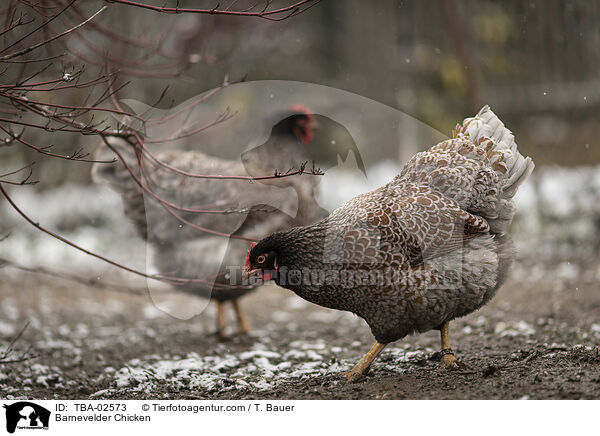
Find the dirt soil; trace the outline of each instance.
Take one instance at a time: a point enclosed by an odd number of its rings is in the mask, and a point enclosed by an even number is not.
[[[510,281],[487,307],[451,324],[451,343],[462,364],[458,370],[439,370],[439,333],[435,331],[410,337],[389,346],[373,366],[367,378],[349,384],[341,377],[374,343],[367,325],[355,315],[327,310],[305,302],[288,291],[268,285],[242,300],[255,331],[249,336],[235,336],[221,344],[212,333],[215,319],[214,306],[191,320],[178,320],[156,309],[149,297],[93,288],[36,274],[21,273],[7,269],[0,270],[0,352],[27,321],[30,326],[16,343],[13,357],[29,348],[38,356],[23,362],[0,364],[0,398],[12,399],[412,399],[600,399],[600,284],[595,271],[575,276],[558,286],[555,280],[525,273]],[[171,303],[184,305],[195,297],[173,293]],[[236,326],[230,313],[232,334]]]

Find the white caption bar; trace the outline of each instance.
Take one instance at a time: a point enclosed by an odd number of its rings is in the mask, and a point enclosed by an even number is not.
[[[231,434],[250,435],[293,435],[298,434],[375,435],[382,431],[404,434],[434,435],[447,434],[473,435],[540,434],[594,434],[590,430],[598,431],[593,421],[597,415],[598,401],[583,402],[563,401],[552,402],[486,401],[280,401],[250,400],[230,401],[208,400],[180,401],[138,400],[118,401],[0,400],[5,412],[0,414],[0,434],[31,435],[104,435],[139,434],[147,435],[196,434],[227,435]],[[40,434],[34,430],[46,430]]]

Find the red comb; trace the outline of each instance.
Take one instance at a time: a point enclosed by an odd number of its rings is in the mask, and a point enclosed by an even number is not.
[[[247,252],[246,258],[245,261],[245,270],[248,271],[250,270],[250,262],[249,258],[250,256],[250,252],[257,244],[258,243],[254,242],[250,245],[250,249]]]
[[[314,134],[313,129],[317,127],[314,115],[312,111],[307,107],[301,104],[295,104],[289,107],[291,111],[305,115],[307,119],[309,127],[306,129],[304,134],[296,133],[296,136],[300,139],[303,144],[307,145],[311,143],[313,139]]]
[[[290,107],[290,110],[306,115],[310,122],[314,120],[314,115],[312,111],[307,107],[305,105],[299,104],[295,104]]]

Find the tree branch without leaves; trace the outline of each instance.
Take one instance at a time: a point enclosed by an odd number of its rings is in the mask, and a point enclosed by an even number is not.
[[[4,350],[0,351],[0,365],[18,363],[26,361],[33,359],[37,357],[32,351],[32,347],[30,346],[22,352],[16,352],[15,345],[22,336],[25,331],[28,327],[30,323],[26,323],[22,329],[15,335]]]
[[[177,168],[162,160],[148,148],[148,144],[158,142],[144,137],[143,131],[135,130],[115,121],[121,117],[137,120],[145,127],[144,114],[135,114],[120,107],[118,95],[130,82],[121,80],[120,73],[140,80],[150,76],[176,78],[189,64],[189,54],[164,49],[164,38],[154,41],[121,34],[102,22],[102,13],[110,8],[144,9],[167,14],[202,14],[260,18],[266,20],[279,21],[291,18],[318,4],[320,0],[289,1],[286,6],[274,7],[270,0],[245,9],[239,8],[237,0],[224,7],[218,4],[211,8],[186,8],[151,5],[143,2],[123,0],[105,0],[115,5],[105,5],[90,16],[82,10],[86,0],[59,0],[50,4],[44,1],[13,0],[2,13],[6,18],[4,28],[0,28],[0,39],[6,44],[0,49],[0,101],[0,130],[5,136],[0,147],[20,147],[39,154],[42,160],[52,158],[85,163],[114,164],[114,159],[94,159],[78,145],[66,153],[51,144],[65,142],[52,140],[54,134],[96,137],[118,156],[139,189],[183,225],[204,233],[251,241],[255,239],[221,232],[199,226],[179,213],[216,214],[249,213],[246,208],[220,210],[206,207],[184,207],[168,201],[154,191],[149,175],[148,164],[180,176],[199,179],[238,180],[249,181],[324,174],[317,168],[308,169],[306,163],[299,168],[286,171],[274,168],[272,175],[257,176],[239,175],[197,174]],[[39,183],[33,178],[35,163],[0,174],[0,192],[8,204],[27,222],[38,230],[84,253],[135,275],[175,285],[183,285],[193,282],[211,284],[201,278],[173,277],[166,275],[150,275],[86,249],[34,221],[15,203],[4,185],[21,186]],[[195,135],[231,119],[236,114],[226,111],[211,121],[200,120],[191,127],[183,127],[159,140],[161,144]],[[191,104],[150,123],[164,123],[183,112],[191,114],[193,109],[232,83],[226,79],[222,84]],[[110,143],[116,138],[121,140],[137,158],[134,169]],[[101,35],[112,43],[110,53],[98,48],[84,32]],[[269,209],[252,209],[252,212],[273,212]],[[140,56],[128,56],[128,50],[134,50]],[[70,44],[74,37],[78,44]],[[66,142],[79,143],[78,139]],[[159,100],[165,96],[166,88]]]
[[[259,3],[245,10],[235,10],[234,7],[237,1],[235,1],[225,8],[221,8],[221,3],[217,3],[213,8],[188,8],[157,6],[151,5],[141,2],[126,0],[105,0],[111,3],[115,3],[150,10],[156,12],[171,14],[180,14],[184,13],[191,14],[200,14],[225,15],[247,17],[255,17],[275,21],[280,21],[285,20],[297,15],[301,14],[321,1],[322,0],[306,0],[298,1],[288,6],[280,8],[271,8],[272,1],[265,1],[261,10]]]

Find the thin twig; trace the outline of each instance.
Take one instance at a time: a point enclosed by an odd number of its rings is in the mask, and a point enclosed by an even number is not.
[[[30,36],[36,33],[41,29],[49,25],[53,21],[61,15],[74,4],[76,0],[73,0],[68,4],[59,12],[51,18],[32,30],[22,37],[15,41],[11,44],[0,50],[0,53],[3,53],[9,49],[17,45]]]
[[[83,22],[65,31],[46,40],[33,45],[29,47],[14,53],[7,55],[3,56],[0,60],[4,61],[16,57],[21,56],[47,44],[72,32],[80,28],[93,19],[99,14],[105,10],[109,6],[104,6],[89,18]]]
[[[49,156],[67,160],[92,163],[112,163],[116,160],[106,161],[85,158],[90,154],[86,153],[82,153],[80,149],[75,151],[70,155],[63,155],[46,151],[53,146],[39,147],[15,135],[9,130],[1,125],[0,124],[0,129],[15,140],[29,148],[34,150],[39,153]],[[62,130],[60,129],[51,129],[47,127],[45,130],[52,131]],[[11,120],[14,124],[18,124],[17,120],[13,121]],[[23,124],[32,126],[28,123],[21,123]],[[2,118],[0,121],[4,121]]]
[[[26,272],[45,275],[78,283],[90,287],[108,290],[111,290],[128,293],[136,295],[144,295],[148,293],[146,291],[117,284],[100,281],[94,278],[88,278],[65,272],[57,272],[38,266],[34,268],[28,267],[4,258],[0,258],[0,267],[8,266],[15,269]]]
[[[107,2],[121,4],[150,10],[156,12],[171,14],[191,13],[196,14],[225,15],[243,16],[248,17],[256,17],[276,21],[281,21],[292,17],[306,11],[311,7],[320,2],[320,0],[306,0],[298,1],[289,6],[276,9],[268,10],[269,2],[265,2],[265,8],[259,11],[219,9],[219,3],[213,8],[209,9],[156,6],[144,3],[127,0],[106,0]]]
[[[86,254],[118,268],[122,269],[136,275],[150,279],[175,285],[185,285],[191,283],[203,283],[217,288],[222,287],[228,288],[230,286],[214,283],[214,284],[202,279],[175,277],[160,275],[151,275],[126,266],[82,247],[62,236],[46,228],[33,220],[19,208],[4,188],[2,183],[0,183],[0,192],[15,211],[30,224],[39,230],[68,245]]]
[[[0,364],[5,364],[18,363],[33,359],[38,356],[33,354],[31,352],[32,347],[30,346],[18,356],[14,358],[10,357],[14,354],[14,346],[17,341],[21,338],[24,332],[29,326],[29,321],[24,326],[10,342],[4,351],[0,352]]]

